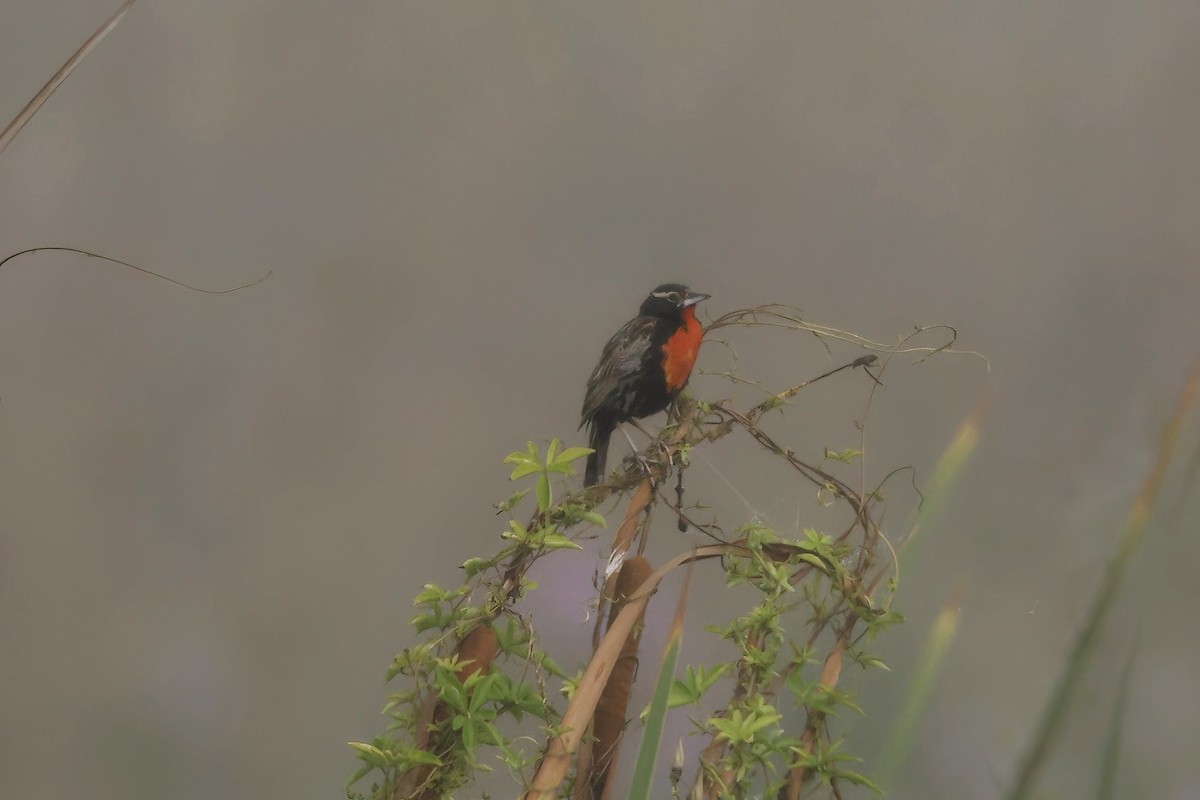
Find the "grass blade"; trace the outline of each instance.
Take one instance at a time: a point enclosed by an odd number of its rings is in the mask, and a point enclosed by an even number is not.
[[[953,493],[963,471],[977,448],[983,421],[988,407],[988,400],[985,394],[977,403],[973,411],[959,427],[950,443],[940,455],[927,486],[924,490],[922,501],[916,513],[912,527],[902,546],[902,552],[906,566],[911,561],[916,538],[922,530],[929,527],[938,516]]]
[[[688,595],[692,573],[692,562],[689,562],[683,588],[665,648],[655,690],[645,722],[643,736],[634,770],[629,800],[649,800],[666,718],[670,689],[673,682],[681,648]]]
[[[4,150],[7,146],[60,85],[67,79],[77,66],[117,24],[137,0],[127,0],[122,5],[68,60],[16,116],[0,135],[0,153]]]
[[[890,786],[907,758],[920,721],[925,713],[946,657],[956,636],[961,618],[958,598],[954,597],[944,607],[933,624],[909,688],[903,709],[889,735],[881,761],[880,775],[884,786]]]
[[[1098,800],[1113,800],[1115,793],[1116,773],[1122,742],[1122,735],[1127,711],[1134,661],[1138,650],[1136,640],[1127,657],[1120,676],[1117,693],[1108,730],[1104,754],[1101,764],[1101,775],[1097,796]]]
[[[1102,625],[1112,608],[1119,592],[1126,572],[1138,550],[1152,516],[1163,480],[1185,420],[1200,391],[1200,363],[1196,364],[1189,377],[1174,413],[1165,426],[1160,440],[1157,457],[1134,503],[1115,552],[1109,563],[1057,683],[1047,703],[1032,742],[1022,760],[1015,783],[1007,796],[1011,800],[1023,800],[1030,797],[1036,780],[1061,727],[1094,650]]]

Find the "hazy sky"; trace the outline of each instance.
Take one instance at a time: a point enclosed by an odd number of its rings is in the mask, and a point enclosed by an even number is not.
[[[993,365],[958,357],[894,371],[872,409],[873,469],[912,464],[921,477],[981,395],[992,402],[979,452],[944,520],[906,578],[900,604],[910,619],[880,645],[897,669],[854,683],[870,716],[849,725],[853,751],[874,756],[933,615],[956,592],[962,596],[963,626],[898,797],[995,797],[1005,788],[1200,342],[1200,4],[1177,2],[311,3],[142,0],[0,157],[0,251],[55,244],[89,248],[216,289],[274,272],[263,286],[222,298],[200,295],[92,260],[50,253],[12,263],[0,282],[0,797],[336,797],[355,764],[345,742],[378,733],[389,658],[410,641],[411,598],[425,581],[454,582],[458,563],[499,547],[493,502],[511,492],[502,458],[532,437],[583,442],[576,430],[584,382],[603,343],[656,283],[675,278],[713,295],[711,313],[766,302],[797,303],[814,320],[888,341],[919,324],[948,323]],[[1198,503],[1194,498],[1150,535],[1045,785],[1058,797],[1090,794],[1118,666],[1140,635],[1120,795],[1191,799],[1199,794],[1195,624]],[[7,122],[118,3],[9,0],[0,7],[0,120]],[[749,446],[713,448],[689,475],[693,499],[710,499],[731,524],[754,514],[784,528],[812,524],[813,497]],[[862,377],[847,376],[804,393],[777,432],[802,453],[855,446]],[[565,665],[587,657],[589,563],[546,567],[529,609],[542,615]],[[832,363],[814,342],[757,331],[734,334],[745,370],[776,387],[820,373]],[[697,378],[693,390],[710,399],[755,395],[715,378]],[[891,520],[899,525],[914,499],[897,488]],[[722,369],[727,352],[709,344],[700,365]],[[663,523],[659,554],[686,547]]]

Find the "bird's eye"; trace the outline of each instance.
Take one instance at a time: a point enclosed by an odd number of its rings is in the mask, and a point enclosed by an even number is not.
[[[681,297],[678,292],[672,291],[667,294],[667,298],[671,303],[676,304],[681,303]]]

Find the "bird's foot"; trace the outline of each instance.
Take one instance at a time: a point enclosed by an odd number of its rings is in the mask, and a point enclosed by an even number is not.
[[[657,471],[661,471],[665,463],[668,472],[675,467],[673,454],[668,446],[660,442],[654,442],[643,451],[635,452],[630,458],[640,467],[647,477],[654,478]]]
[[[649,457],[641,452],[637,452],[632,457],[633,461],[640,467],[647,477],[653,478],[654,474],[653,468],[657,463]]]

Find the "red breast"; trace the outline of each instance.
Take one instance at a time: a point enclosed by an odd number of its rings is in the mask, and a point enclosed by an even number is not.
[[[703,329],[695,314],[694,307],[688,306],[682,310],[683,325],[666,341],[662,348],[664,355],[663,368],[666,385],[669,392],[674,393],[682,389],[687,383],[695,363],[703,336]]]

